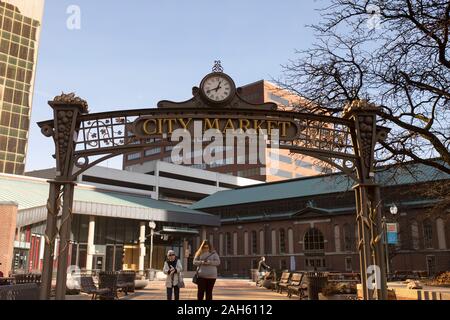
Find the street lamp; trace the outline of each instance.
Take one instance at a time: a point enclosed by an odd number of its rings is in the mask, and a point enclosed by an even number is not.
[[[387,232],[387,220],[386,216],[383,216],[382,219],[384,235],[385,250],[386,262],[386,268],[387,274],[389,277],[390,271],[390,265],[389,252],[389,248]],[[398,212],[398,207],[397,207],[394,202],[390,207],[390,212],[392,216],[395,216]]]
[[[152,268],[152,264],[153,250],[153,243],[154,231],[156,227],[156,223],[154,221],[150,221],[149,224],[150,229],[151,233],[150,232],[151,237],[150,252],[150,263],[149,268],[151,273]]]
[[[398,212],[398,208],[395,204],[395,203],[391,205],[390,209],[390,213],[395,216]]]

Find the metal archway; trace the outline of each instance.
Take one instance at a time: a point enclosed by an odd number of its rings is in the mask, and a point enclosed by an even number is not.
[[[364,299],[387,299],[387,289],[384,253],[382,245],[381,202],[379,188],[374,179],[374,151],[377,141],[384,139],[389,130],[376,125],[376,115],[377,107],[364,101],[356,101],[346,107],[342,118],[296,112],[278,111],[275,104],[269,103],[258,105],[249,103],[242,99],[237,88],[231,100],[222,105],[214,105],[203,99],[199,88],[193,88],[193,98],[185,102],[178,103],[167,101],[160,102],[157,109],[128,110],[93,114],[89,114],[87,102],[71,94],[63,94],[48,103],[54,110],[54,119],[38,123],[43,134],[54,139],[57,176],[50,183],[49,199],[47,205],[48,213],[45,240],[44,262],[42,280],[41,299],[49,299],[52,279],[54,246],[57,235],[57,218],[62,205],[62,218],[59,233],[61,242],[58,259],[56,299],[65,299],[68,257],[74,188],[77,176],[91,167],[109,158],[155,146],[155,142],[148,139],[154,136],[147,136],[137,133],[136,124],[143,118],[157,123],[157,119],[165,119],[168,126],[175,123],[166,120],[183,118],[203,120],[208,119],[233,119],[237,121],[261,121],[265,119],[275,123],[290,123],[289,127],[291,131],[281,138],[279,147],[319,159],[337,168],[351,177],[356,183],[354,187],[357,211],[356,220],[358,228],[358,245]],[[380,266],[380,283],[373,291],[368,284],[368,269],[370,265]],[[170,139],[170,133],[157,132],[162,139]]]

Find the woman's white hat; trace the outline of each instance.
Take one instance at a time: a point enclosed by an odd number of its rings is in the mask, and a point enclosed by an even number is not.
[[[176,255],[175,254],[175,251],[171,250],[170,249],[167,253],[167,257],[168,256],[172,254]]]

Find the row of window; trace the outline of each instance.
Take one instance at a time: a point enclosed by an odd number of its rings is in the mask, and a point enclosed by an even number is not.
[[[336,251],[339,252],[343,250],[347,252],[352,252],[356,250],[356,243],[357,231],[356,226],[348,224],[344,224],[341,229],[339,225],[335,225],[334,232]],[[287,232],[283,229],[279,229],[277,234],[276,230],[272,230],[272,254],[276,254],[277,250],[279,254],[291,253],[293,250],[293,231],[290,227]],[[303,244],[305,252],[317,252],[324,251],[325,247],[325,240],[322,232],[317,228],[310,228],[305,234],[303,238]],[[264,247],[264,231],[260,230],[259,238],[260,250],[258,251],[258,231],[244,232],[244,254],[263,254],[266,250]],[[222,239],[223,234],[219,234],[219,250],[221,254],[230,255],[237,255],[237,232],[233,232],[233,239],[231,232],[224,233],[226,246],[222,247]],[[431,219],[427,219],[422,222],[423,232],[423,245],[425,249],[432,249],[434,246],[433,224]],[[443,218],[437,218],[435,221],[436,225],[438,244],[439,249],[447,249],[446,245],[445,224]],[[413,221],[411,225],[412,245],[414,249],[419,249],[419,227],[417,222]],[[213,244],[214,237],[211,233],[210,240]],[[341,249],[341,239],[344,243]]]
[[[272,254],[280,253],[281,254],[292,253],[294,245],[293,229],[289,228],[287,232],[283,229],[278,230],[278,236],[275,230],[272,231]],[[325,241],[322,232],[316,228],[310,228],[305,234],[303,240],[305,252],[311,252],[324,251],[325,247]],[[251,254],[253,255],[265,253],[264,244],[264,232],[260,230],[260,239],[259,243],[260,247],[258,251],[258,232],[254,230],[249,233],[245,230],[244,235],[244,255]],[[237,254],[237,232],[232,233],[228,232],[224,234],[219,234],[219,253],[226,256]],[[211,233],[209,238],[211,243],[214,243],[214,235]],[[224,245],[223,242],[223,236],[224,238]]]

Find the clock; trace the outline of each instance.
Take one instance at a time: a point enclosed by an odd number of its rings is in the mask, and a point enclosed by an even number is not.
[[[229,101],[234,95],[235,87],[233,80],[227,75],[223,73],[218,72],[214,72],[206,76],[203,80],[200,86],[201,92],[204,98],[210,102],[215,103],[224,103]]]

